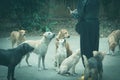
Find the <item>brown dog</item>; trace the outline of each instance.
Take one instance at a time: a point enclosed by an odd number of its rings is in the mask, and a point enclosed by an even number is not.
[[[24,41],[25,41],[25,34],[26,34],[25,30],[21,30],[17,31],[12,31],[10,35],[11,40],[12,44],[12,48],[16,45],[14,44],[18,45]]]
[[[120,36],[120,30],[116,30],[112,32],[108,37],[109,49],[109,53],[111,49],[112,53],[113,56],[114,54],[114,52],[117,45],[119,45],[119,49],[120,47],[120,42],[119,44]]]
[[[70,36],[68,32],[66,29],[62,29],[58,33],[56,37],[56,44],[55,45],[56,45],[56,52],[58,47],[58,41],[59,41],[59,39],[66,39],[66,38],[70,38]],[[67,57],[69,57],[72,53],[71,49],[70,50],[69,43],[66,40],[65,46],[67,51]],[[55,66],[56,66],[56,61],[55,61]],[[56,59],[55,59],[56,60]]]
[[[56,51],[58,47],[58,43],[59,39],[71,38],[70,37],[70,36],[67,30],[65,29],[61,29],[58,34],[56,38]],[[72,53],[71,49],[70,51],[69,42],[68,44],[67,40],[65,46],[67,50],[67,57],[71,55]]]

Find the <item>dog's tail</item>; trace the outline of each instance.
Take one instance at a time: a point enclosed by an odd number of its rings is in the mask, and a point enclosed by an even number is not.
[[[89,65],[87,57],[84,55],[83,56],[85,68],[86,67],[90,66]]]

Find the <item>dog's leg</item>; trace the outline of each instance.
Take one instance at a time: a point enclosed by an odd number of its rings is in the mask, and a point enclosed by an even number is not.
[[[88,77],[88,78],[84,80],[88,80],[89,78],[93,79],[91,80],[99,80],[98,75],[99,74],[92,74],[91,77]]]
[[[102,80],[103,68],[99,73],[99,80]]]
[[[59,62],[60,62],[58,58],[56,62],[57,62],[56,72],[57,71],[58,73],[60,64]]]
[[[112,56],[116,55],[115,54],[115,48],[112,52]]]
[[[7,79],[10,80],[16,80],[14,77],[14,71],[15,67],[11,66],[8,67],[8,72]]]
[[[110,54],[110,52],[111,51],[109,46],[109,53],[108,54]],[[109,45],[110,46],[110,45]]]
[[[73,75],[76,74],[75,71],[75,65],[73,65],[73,67],[71,69]]]
[[[91,78],[94,80],[99,80],[99,76],[98,78],[99,74],[98,76],[98,71],[93,69],[91,71]]]
[[[99,75],[99,80],[102,80],[102,72],[100,72]]]
[[[29,67],[33,66],[31,65],[30,65],[28,60],[30,56],[30,53],[27,53],[26,58],[26,62]]]
[[[16,41],[14,40],[12,40],[12,48],[14,48]]]
[[[55,55],[54,63],[54,67],[57,67],[57,62],[56,57]]]
[[[45,60],[44,62],[45,58],[45,55],[42,56],[42,61],[43,69],[46,70],[45,65]]]
[[[118,43],[119,49],[119,53],[120,51],[120,41],[118,41],[119,45]]]
[[[41,69],[40,65],[41,63],[40,64],[41,60],[41,55],[39,55],[38,58],[38,71],[42,70]]]
[[[10,78],[11,74],[10,71],[11,73],[9,66],[8,69],[7,79],[10,80],[11,76]]]
[[[16,80],[14,77],[14,73],[15,67],[13,67],[12,70],[12,75],[11,73],[12,79],[12,80]]]

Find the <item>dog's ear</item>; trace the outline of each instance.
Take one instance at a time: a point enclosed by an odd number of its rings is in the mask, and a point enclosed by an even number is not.
[[[61,36],[61,32],[63,31],[59,31],[57,36],[55,37],[60,38]]]
[[[100,52],[100,53],[103,57],[104,58],[106,54],[106,52]]]
[[[106,54],[106,52],[104,52],[98,51],[100,52],[96,51],[93,51],[93,54],[94,56],[101,55],[102,58],[101,59],[103,60]]]
[[[98,51],[93,51],[93,56],[94,56],[98,55]]]

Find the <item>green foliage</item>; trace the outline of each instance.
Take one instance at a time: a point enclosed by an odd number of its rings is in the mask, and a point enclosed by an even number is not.
[[[45,26],[45,31],[51,31],[52,30],[52,26],[56,25],[58,23],[55,21],[51,22],[49,22],[48,25]]]
[[[48,31],[52,30],[52,26],[53,26],[58,23],[54,21],[50,22],[47,20],[49,14],[49,17],[61,17],[59,15],[60,15],[65,16],[64,12],[67,15],[66,9],[62,9],[64,8],[63,6],[65,5],[66,7],[70,5],[74,8],[75,5],[75,8],[78,0],[52,0],[54,1],[46,0],[0,0],[0,27],[1,25],[0,29],[1,31],[4,27],[4,30],[6,30],[6,26],[3,25],[7,25],[7,29],[9,26],[9,29],[14,30],[14,28],[21,29],[27,29],[29,31],[37,30],[42,32],[44,31]],[[109,17],[110,19],[114,19],[118,18],[119,20],[120,16],[120,10],[119,3],[120,5],[120,0],[100,0],[102,4],[102,6],[104,10],[105,16]],[[53,9],[53,11],[49,12],[50,9]],[[62,8],[60,4],[64,5],[62,6]],[[64,10],[62,13],[61,10]],[[53,4],[54,2],[54,6]],[[56,14],[60,14],[58,15]],[[11,26],[10,24],[11,22]],[[55,16],[56,15],[58,16]]]
[[[120,17],[120,9],[119,4],[120,6],[120,0],[101,0],[104,10],[104,12],[109,19],[119,19]]]
[[[34,30],[33,29],[37,30],[41,30],[41,31],[46,27],[43,27],[43,25],[46,21],[48,14],[48,6],[49,6],[47,2],[49,1],[47,0],[1,0],[0,5],[0,19],[5,22],[7,18],[7,21],[11,21],[12,23],[16,23],[17,26],[16,27],[20,28],[18,29],[22,28],[26,29],[30,31]]]

